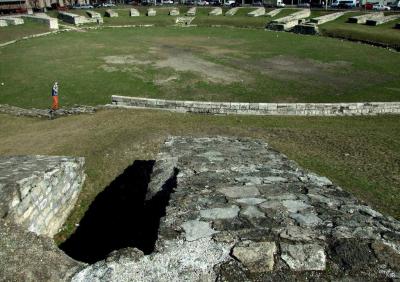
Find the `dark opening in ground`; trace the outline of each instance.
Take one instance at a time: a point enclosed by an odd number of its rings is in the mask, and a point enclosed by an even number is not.
[[[75,233],[70,236],[67,240],[60,245],[60,248],[71,257],[77,260],[89,263],[93,263],[106,258],[109,253],[115,250],[127,247],[134,247],[140,249],[146,254],[151,253],[154,249],[161,217],[165,215],[165,210],[169,200],[170,194],[176,186],[176,177],[169,179],[161,191],[157,193],[154,197],[146,201],[145,198],[151,174],[155,161],[147,161],[137,160],[130,166],[96,197],[81,221]]]

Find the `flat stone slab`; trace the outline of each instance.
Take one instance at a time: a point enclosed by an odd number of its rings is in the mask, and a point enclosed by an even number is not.
[[[218,189],[218,191],[228,197],[233,198],[253,197],[259,196],[260,194],[259,190],[254,186],[233,186],[235,187],[230,187],[222,188]]]
[[[170,16],[178,16],[180,13],[178,8],[174,8],[170,10],[169,13]]]
[[[140,16],[140,12],[136,9],[135,8],[131,8],[130,11],[130,17],[135,17]]]
[[[196,7],[193,7],[189,8],[189,9],[186,13],[187,16],[195,16],[196,14],[197,9]]]
[[[210,17],[211,16],[215,16],[222,15],[222,9],[221,7],[217,7],[213,9],[209,12]]]
[[[370,13],[362,15],[350,17],[348,20],[349,23],[365,24],[367,20],[379,19],[380,18],[384,17],[384,13],[382,12],[372,12],[374,13]]]
[[[297,271],[310,271],[312,270],[321,271],[325,270],[326,266],[326,255],[323,247],[316,244],[304,244],[292,245],[284,243],[281,243],[282,258],[288,265],[292,270]]]
[[[117,17],[119,16],[117,12],[111,9],[107,9],[105,12],[105,16],[108,17]]]
[[[231,219],[237,217],[240,210],[239,207],[235,206],[230,206],[232,207],[222,208],[215,208],[211,209],[203,210],[200,211],[200,215],[202,218],[209,219]]]
[[[152,8],[149,8],[146,13],[147,16],[156,16],[156,10]]]
[[[188,241],[193,241],[197,240],[201,238],[211,237],[213,234],[218,233],[218,232],[212,229],[209,222],[200,221],[196,220],[193,220],[182,223],[182,227],[185,232],[185,239]]]
[[[176,185],[166,208],[165,217],[160,219],[159,238],[156,244],[156,251],[135,261],[120,262],[111,260],[101,261],[82,270],[74,276],[73,281],[89,281],[95,279],[133,281],[288,281],[341,281],[345,280],[366,281],[385,281],[399,277],[400,270],[398,265],[400,250],[400,222],[390,217],[383,215],[352,196],[326,178],[303,169],[263,141],[222,137],[199,138],[181,137],[170,137],[162,147],[156,163],[170,157],[176,159],[174,166],[179,172],[176,177]],[[152,184],[153,195],[157,192]]]
[[[265,15],[265,8],[263,7],[259,7],[261,8],[258,8],[248,13],[247,15],[251,17],[257,17]]]
[[[240,7],[236,7],[229,9],[225,14],[225,16],[233,16],[238,12],[239,8]]]
[[[234,247],[233,250],[232,255],[245,265],[251,272],[268,272],[273,270],[274,264],[274,255],[276,254],[277,250],[276,244],[273,242],[250,242],[252,243],[239,245]]]

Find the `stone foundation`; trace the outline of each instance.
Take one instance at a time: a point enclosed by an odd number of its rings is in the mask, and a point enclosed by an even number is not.
[[[265,15],[265,8],[263,7],[259,7],[261,8],[258,8],[248,13],[247,15],[251,17],[257,17]]]
[[[348,12],[337,12],[335,13],[329,14],[322,16],[310,19],[310,22],[313,23],[318,24],[316,25],[322,24],[335,20],[340,17],[347,13]]]
[[[180,13],[178,8],[174,8],[170,10],[169,13],[170,16],[179,16]]]
[[[367,19],[366,21],[366,25],[376,26],[379,25],[392,21],[396,20],[400,18],[400,15],[393,15],[389,16],[386,16],[373,19]]]
[[[16,17],[4,17],[1,19],[5,21],[9,24],[7,25],[20,25],[24,24],[24,20],[22,18]]]
[[[7,22],[4,20],[0,19],[0,27],[4,27],[8,26]]]
[[[221,7],[217,7],[215,8],[214,8],[210,11],[208,15],[211,16],[215,16],[222,15],[222,9]]]
[[[83,184],[85,177],[83,168],[84,162],[84,158],[41,156],[18,156],[4,157],[0,157],[0,217],[16,223],[30,231],[40,235],[52,236],[57,233],[72,209],[76,201]]]
[[[400,222],[383,215],[356,199],[326,178],[304,170],[281,154],[261,141],[220,137],[208,138],[193,138],[171,137],[164,143],[155,165],[165,173],[155,174],[162,181],[155,181],[149,192],[149,198],[157,197],[158,193],[163,193],[168,178],[178,170],[176,187],[170,197],[165,216],[161,219],[155,253],[144,256],[140,250],[128,248],[113,252],[108,258],[87,267],[73,277],[72,281],[288,281],[384,281],[400,279]]]
[[[147,11],[146,15],[149,16],[156,16],[156,10],[152,8],[149,8]]]
[[[45,14],[37,14],[35,15],[23,15],[23,17],[25,17],[37,22],[45,24],[51,29],[57,30],[59,29],[58,20],[55,18],[50,17]]]
[[[281,12],[283,10],[281,9],[275,9],[271,11],[267,13],[266,12],[266,16],[274,17],[275,16]]]
[[[234,16],[237,12],[239,9],[238,7],[236,7],[229,9],[225,14],[225,16]]]
[[[299,11],[292,14],[288,16],[271,21],[267,26],[268,29],[279,31],[286,31],[290,30],[294,27],[299,24],[304,23],[304,19],[310,16],[311,13],[309,9],[303,9]]]
[[[374,13],[370,13],[363,15],[351,17],[348,20],[349,23],[365,24],[367,20],[369,20],[376,19],[384,17],[384,13],[382,12],[372,12]]]
[[[105,16],[108,17],[118,17],[118,13],[113,10],[109,9],[108,8],[105,12]]]
[[[196,7],[191,7],[186,13],[187,16],[195,16],[196,14]]]
[[[140,16],[140,14],[138,10],[134,8],[131,8],[130,11],[130,16],[133,17]]]
[[[112,105],[124,107],[144,108],[168,110],[179,112],[185,112],[215,114],[274,115],[312,116],[339,116],[362,115],[395,114],[400,114],[400,102],[380,102],[358,103],[258,103],[214,102],[182,101],[153,99],[112,95]]]

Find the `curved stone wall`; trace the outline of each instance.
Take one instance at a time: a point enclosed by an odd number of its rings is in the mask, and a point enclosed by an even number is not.
[[[161,109],[180,112],[206,113],[209,114],[232,114],[255,115],[278,115],[301,116],[341,116],[364,115],[393,114],[400,114],[400,102],[376,102],[354,103],[248,103],[226,102],[211,102],[189,101],[164,100],[112,95],[112,105],[116,106],[140,108]]]

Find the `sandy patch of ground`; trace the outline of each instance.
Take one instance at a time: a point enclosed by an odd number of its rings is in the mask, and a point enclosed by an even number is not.
[[[206,60],[200,57],[189,48],[178,48],[174,46],[165,45],[158,47],[153,47],[149,48],[147,55],[125,55],[117,56],[117,55],[102,57],[106,64],[101,66],[102,69],[109,72],[117,69],[123,71],[129,70],[134,71],[138,71],[130,68],[132,66],[140,69],[141,68],[147,66],[158,69],[166,68],[170,68],[177,72],[191,72],[199,75],[204,80],[215,83],[228,84],[237,81],[241,81],[245,75],[243,71]],[[152,80],[157,84],[165,84],[173,81],[177,79],[177,73],[168,78],[158,79]]]

